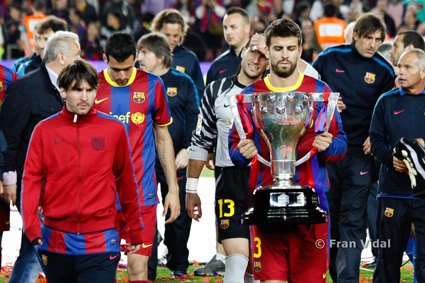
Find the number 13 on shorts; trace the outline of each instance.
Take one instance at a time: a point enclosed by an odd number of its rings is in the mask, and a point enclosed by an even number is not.
[[[235,211],[235,203],[233,200],[229,199],[218,199],[217,201],[219,205],[219,218],[226,217],[230,217],[234,215]],[[227,206],[226,212],[223,213],[223,206]]]

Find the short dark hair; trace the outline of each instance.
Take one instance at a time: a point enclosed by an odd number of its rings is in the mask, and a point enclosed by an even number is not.
[[[152,31],[159,32],[160,32],[164,23],[179,24],[181,25],[182,32],[183,36],[182,36],[180,44],[182,44],[185,37],[189,28],[188,24],[185,22],[182,15],[178,10],[174,9],[165,9],[156,15],[153,20],[151,25]]]
[[[120,28],[124,27],[125,25],[125,19],[123,13],[118,9],[112,9],[114,10],[110,10],[107,14],[107,15],[111,15],[117,19],[119,20],[120,24]]]
[[[273,37],[297,37],[298,39],[298,46],[301,46],[302,42],[302,33],[300,28],[293,20],[285,18],[281,19],[276,20],[270,24],[264,32],[266,40],[266,44],[270,49],[270,44],[272,36]]]
[[[128,58],[133,55],[135,59],[137,51],[135,39],[129,33],[121,32],[115,33],[107,39],[105,47],[105,54],[109,62],[111,56],[119,62],[123,62]]]
[[[37,24],[36,29],[37,33],[41,35],[45,33],[50,29],[54,32],[61,31],[68,31],[67,26],[67,22],[64,20],[55,16],[48,16]]]
[[[337,13],[338,10],[336,6],[330,3],[324,6],[324,16],[329,17],[334,17],[338,14]]]
[[[423,50],[425,49],[425,42],[423,38],[419,33],[415,31],[410,30],[408,31],[404,31],[399,33],[398,36],[403,35],[404,35],[402,40],[404,47],[406,47],[411,44],[412,44],[414,48],[417,48]]]
[[[171,49],[169,45],[166,37],[162,33],[156,32],[146,34],[139,39],[137,43],[137,48],[139,51],[143,48],[147,49],[154,53],[158,57],[164,57],[164,62],[163,60],[164,66],[168,68],[172,66],[172,62],[173,58]]]
[[[74,14],[80,19],[83,19],[84,15],[83,12],[75,8],[76,9],[73,9]]]
[[[13,4],[9,7],[12,8],[13,8],[20,11],[21,13],[22,9],[22,8],[20,4],[16,3],[11,3]]]
[[[243,9],[239,7],[231,7],[226,11],[226,15],[228,16],[234,14],[238,14],[242,16],[242,17],[248,25],[250,22],[249,15],[246,10]]]
[[[295,12],[295,19],[298,19],[300,17],[301,13],[302,13],[310,8],[312,6],[308,3],[310,2],[307,2],[303,0],[303,1],[298,4]]]
[[[35,1],[34,1],[32,6],[33,6],[35,10],[40,12],[41,10],[42,12],[45,7],[46,6],[44,1],[42,0],[37,0]]]
[[[63,69],[58,77],[58,86],[66,90],[67,91],[71,89],[79,86],[84,79],[93,89],[97,89],[99,84],[99,80],[98,75],[96,70],[89,62],[82,60],[76,60],[76,61]]]
[[[369,35],[378,31],[382,32],[381,33],[381,39],[379,40],[384,41],[386,34],[385,30],[386,30],[385,24],[381,18],[374,14],[370,13],[366,13],[356,20],[356,23],[353,30],[353,33],[356,33],[359,38],[361,38]]]

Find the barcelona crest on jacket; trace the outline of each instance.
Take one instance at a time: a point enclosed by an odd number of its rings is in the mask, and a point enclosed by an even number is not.
[[[376,75],[372,73],[368,72],[366,72],[366,74],[364,78],[365,82],[369,84],[371,84],[375,82],[375,77]]]
[[[167,94],[168,96],[173,97],[177,95],[177,88],[173,87],[169,87],[168,89],[167,87]]]
[[[105,138],[103,137],[92,137],[91,140],[91,145],[94,150],[99,151],[103,150],[105,146]]]

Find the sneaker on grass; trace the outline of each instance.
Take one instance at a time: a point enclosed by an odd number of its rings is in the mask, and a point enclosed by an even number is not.
[[[214,255],[214,256],[204,267],[196,269],[194,272],[194,275],[199,276],[215,276],[218,274],[220,274],[224,273],[225,269],[225,265],[222,260],[218,260],[216,259],[216,255]]]

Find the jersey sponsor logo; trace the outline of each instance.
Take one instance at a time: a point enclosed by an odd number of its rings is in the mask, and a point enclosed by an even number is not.
[[[42,260],[44,265],[47,266],[48,262],[48,258],[47,255],[42,254]]]
[[[399,111],[394,111],[394,115],[397,115],[405,111],[403,110]]]
[[[145,102],[145,92],[133,92],[133,101],[138,104],[141,104]]]
[[[103,150],[105,146],[105,138],[103,137],[92,137],[91,140],[91,145],[94,150],[99,151]]]
[[[104,98],[106,99],[101,99],[99,100],[95,99],[95,104],[98,104],[107,100],[109,98]]]
[[[131,120],[135,125],[139,125],[143,123],[145,119],[145,115],[139,112],[137,112],[132,114],[131,115]]]
[[[261,272],[262,268],[262,266],[261,261],[254,261],[253,264],[253,268],[254,272],[258,273]]]
[[[394,209],[386,207],[384,214],[385,216],[390,218],[391,217],[392,217],[394,213]]]
[[[366,72],[366,74],[364,78],[365,82],[369,84],[371,84],[375,82],[375,77],[376,75],[372,73],[368,72]]]
[[[142,248],[147,248],[151,246],[152,246],[152,244],[146,245],[143,243],[142,244]]]
[[[223,219],[221,220],[220,221],[220,228],[224,230],[228,228],[229,226],[229,219]]]
[[[129,121],[131,114],[130,112],[127,112],[126,115],[113,115],[111,111],[110,114],[112,117],[116,118],[124,124],[128,124],[129,122]]]
[[[139,112],[134,113],[128,112],[124,115],[113,115],[111,111],[110,114],[113,117],[118,119],[118,120],[124,124],[128,124],[130,121],[137,125],[141,124],[143,123],[145,119],[145,115]]]
[[[181,71],[179,72],[185,73],[185,67],[181,66],[176,66],[176,70]]]
[[[335,71],[338,73],[343,73],[346,71],[342,70],[339,70],[337,67]]]
[[[177,88],[173,87],[175,88],[169,87],[171,88],[167,88],[167,96],[173,97],[177,95]]]

